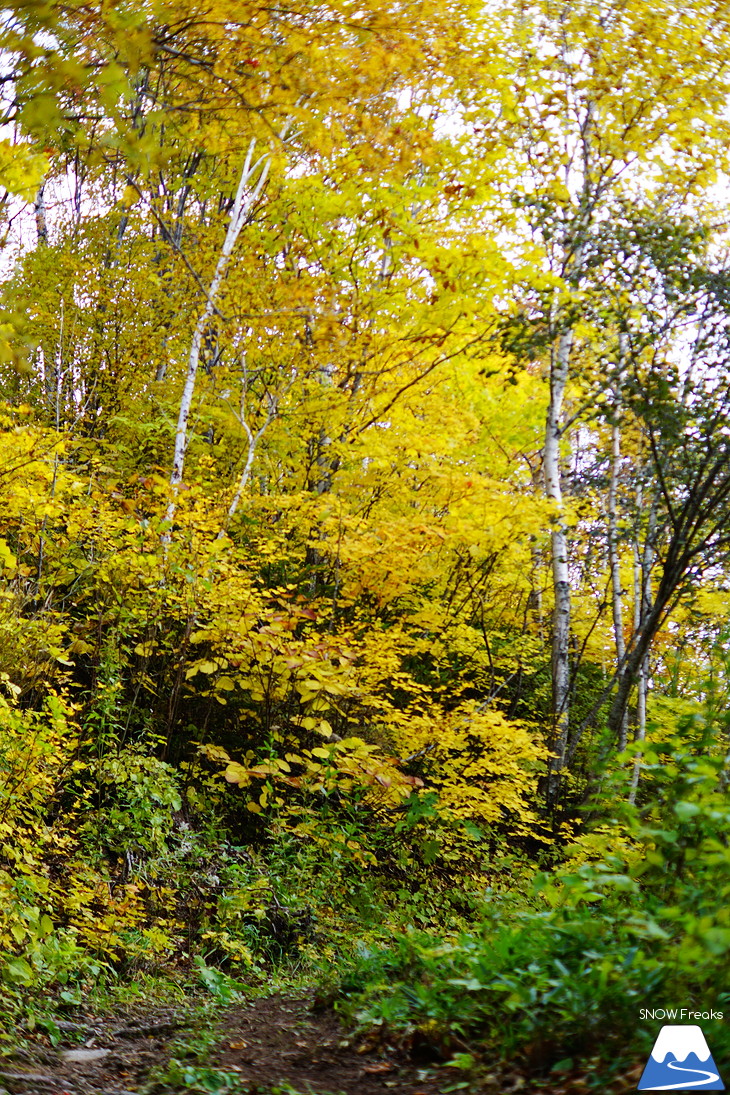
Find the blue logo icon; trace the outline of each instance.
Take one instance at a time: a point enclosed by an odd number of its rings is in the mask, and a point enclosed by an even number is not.
[[[726,1090],[701,1028],[695,1025],[665,1025],[660,1031],[638,1086],[638,1091],[680,1091],[685,1090],[722,1091]]]

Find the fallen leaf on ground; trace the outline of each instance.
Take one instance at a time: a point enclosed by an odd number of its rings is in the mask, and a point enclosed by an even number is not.
[[[389,1072],[393,1070],[395,1066],[389,1062],[383,1062],[376,1064],[363,1066],[362,1071],[369,1074],[376,1074]]]

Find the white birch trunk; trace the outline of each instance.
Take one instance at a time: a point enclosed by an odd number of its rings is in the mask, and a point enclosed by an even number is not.
[[[611,445],[611,463],[608,502],[608,548],[612,598],[612,613],[617,665],[620,671],[624,661],[626,650],[623,621],[623,592],[620,569],[620,556],[618,546],[618,486],[621,463],[620,426],[618,421],[621,379],[625,359],[626,337],[623,333],[619,337],[619,376],[615,392],[615,413],[617,417],[612,426]],[[622,716],[618,740],[619,751],[623,751],[626,747],[628,738],[628,709],[625,709]]]
[[[612,612],[617,666],[622,666],[626,652],[626,647],[623,626],[623,592],[620,570],[620,557],[618,547],[617,514],[617,493],[620,464],[620,430],[617,422],[613,424],[612,431],[612,455],[608,505],[608,543],[612,598]],[[619,735],[618,745],[620,752],[626,748],[628,737],[628,710],[624,710]]]
[[[247,486],[250,477],[258,441],[264,432],[265,426],[260,428],[254,435],[245,419],[242,424],[247,436],[248,442],[247,455],[243,471],[241,475],[233,498],[228,509],[226,527],[234,516],[238,508],[242,496]],[[224,529],[218,533],[218,539],[224,535]],[[271,421],[269,417],[266,426]]]
[[[564,521],[560,466],[560,442],[562,434],[562,409],[568,377],[570,357],[573,341],[573,329],[562,331],[552,359],[550,378],[550,399],[546,423],[544,454],[544,475],[546,495],[555,505],[551,538],[551,548],[554,601],[552,639],[552,678],[554,725],[552,751],[555,755],[551,763],[551,780],[549,788],[549,798],[553,799],[557,784],[556,778],[563,766],[568,739],[570,708],[570,676],[569,653],[571,610],[567,528]]]
[[[258,443],[278,413],[278,400],[276,396],[269,394],[268,399],[268,407],[266,419],[256,432],[252,430],[247,420],[246,411],[246,399],[248,388],[248,379],[245,352],[242,356],[243,368],[242,389],[240,413],[236,415],[247,437],[247,451],[246,460],[232,500],[229,506],[225,525],[218,533],[217,539],[221,539],[224,535],[240,504],[241,499],[249,482]]]
[[[644,740],[646,724],[646,657],[641,662],[637,678],[637,722],[635,734],[635,740],[640,742]],[[641,624],[644,587],[638,544],[634,543],[634,564],[633,568],[634,590],[634,632],[637,633]],[[635,757],[628,802],[635,803],[640,774],[641,758],[639,754]]]
[[[268,172],[270,160],[268,153],[252,165],[255,141],[251,140],[235,197],[225,238],[207,294],[206,304],[198,319],[192,338],[188,359],[185,383],[180,403],[176,432],[173,462],[170,478],[172,491],[166,514],[166,520],[170,526],[163,536],[163,543],[169,544],[171,537],[171,526],[174,519],[179,485],[182,481],[189,437],[188,426],[204,334],[212,317],[217,310],[216,303],[222,282],[232,253],[249,211],[262,192]],[[247,192],[247,188],[258,170],[259,176],[255,186]]]
[[[45,199],[45,190],[46,182],[44,179],[39,186],[34,203],[34,212],[38,245],[47,245],[48,239],[47,219]]]

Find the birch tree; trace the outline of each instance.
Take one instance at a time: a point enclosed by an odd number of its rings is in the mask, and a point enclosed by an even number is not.
[[[611,424],[611,440],[609,486],[607,504],[607,542],[611,587],[612,617],[617,666],[624,663],[626,648],[624,630],[624,595],[619,538],[619,487],[621,472],[621,429],[620,424],[621,402],[621,377],[623,372],[626,338],[623,332],[619,337],[619,377],[614,387],[613,404],[613,420]],[[628,740],[628,709],[622,717],[618,742],[620,751],[625,748]],[[637,601],[635,597],[635,627]]]
[[[185,459],[189,441],[189,422],[204,335],[213,317],[218,314],[217,303],[224,277],[238,239],[250,213],[263,191],[270,166],[270,153],[264,153],[257,161],[253,159],[256,141],[252,140],[242,169],[225,236],[207,292],[204,306],[201,311],[192,336],[188,358],[183,391],[180,401],[170,482],[171,496],[165,518],[171,525],[174,519],[178,489],[183,478]],[[165,542],[169,543],[171,532],[169,528],[165,534]]]
[[[569,504],[561,478],[561,461],[569,451],[572,432],[595,411],[581,400],[593,361],[591,337],[611,307],[596,264],[595,243],[612,208],[624,201],[635,202],[639,193],[702,195],[726,155],[725,124],[714,107],[720,87],[730,86],[728,59],[718,59],[708,37],[729,21],[723,6],[711,1],[681,20],[668,47],[665,23],[659,13],[643,2],[596,4],[591,0],[559,5],[536,1],[485,14],[491,50],[501,32],[504,56],[517,74],[513,82],[495,80],[487,92],[483,83],[463,93],[468,115],[475,119],[475,143],[491,164],[500,141],[510,151],[504,156],[505,196],[512,210],[501,212],[503,230],[512,247],[517,274],[515,287],[530,356],[545,361],[547,407],[543,464],[545,493],[553,506],[551,537],[553,608],[551,647],[553,724],[550,738],[553,753],[547,798],[557,800],[558,775],[574,748],[570,718],[571,698],[575,680],[571,664],[571,557]],[[499,62],[477,48],[476,56],[494,70]],[[625,696],[615,730],[621,735],[625,709]],[[626,654],[630,674],[636,671],[631,650]],[[702,147],[690,134],[702,127]]]

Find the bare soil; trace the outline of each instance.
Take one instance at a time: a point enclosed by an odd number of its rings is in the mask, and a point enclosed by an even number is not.
[[[332,1010],[316,1007],[313,993],[273,995],[233,1007],[222,1007],[218,1016],[201,1020],[200,1008],[135,1008],[104,1016],[76,1015],[73,1020],[59,1022],[63,1040],[53,1048],[46,1037],[23,1045],[0,1058],[0,1095],[200,1095],[271,1095],[276,1092],[304,1095],[441,1095],[463,1082],[454,1095],[587,1095],[592,1089],[580,1070],[549,1080],[535,1080],[523,1068],[481,1069],[480,1079],[468,1085],[459,1070],[414,1061],[418,1048],[359,1041],[349,1039]],[[603,1087],[604,1095],[625,1095],[634,1092],[643,1066],[639,1063]],[[172,1058],[179,1062],[177,1083],[162,1075]],[[200,1057],[201,1033],[207,1034],[207,1048]]]
[[[305,1095],[439,1095],[444,1087],[393,1049],[385,1051],[349,1043],[334,1013],[314,1008],[312,995],[276,995],[251,1001],[248,1005],[222,1008],[215,1030],[217,1042],[204,1063],[195,1062],[189,1067],[221,1070],[221,1091],[266,1095],[284,1083]],[[20,1048],[0,1061],[0,1090],[16,1095],[127,1095],[138,1092],[189,1092],[192,1080],[177,1086],[155,1082],[155,1075],[173,1056],[185,1063],[185,1041],[194,1042],[196,1015],[184,1009],[135,1009],[101,1017],[86,1015],[61,1023],[62,1042],[56,1047],[38,1042],[27,1048]]]

